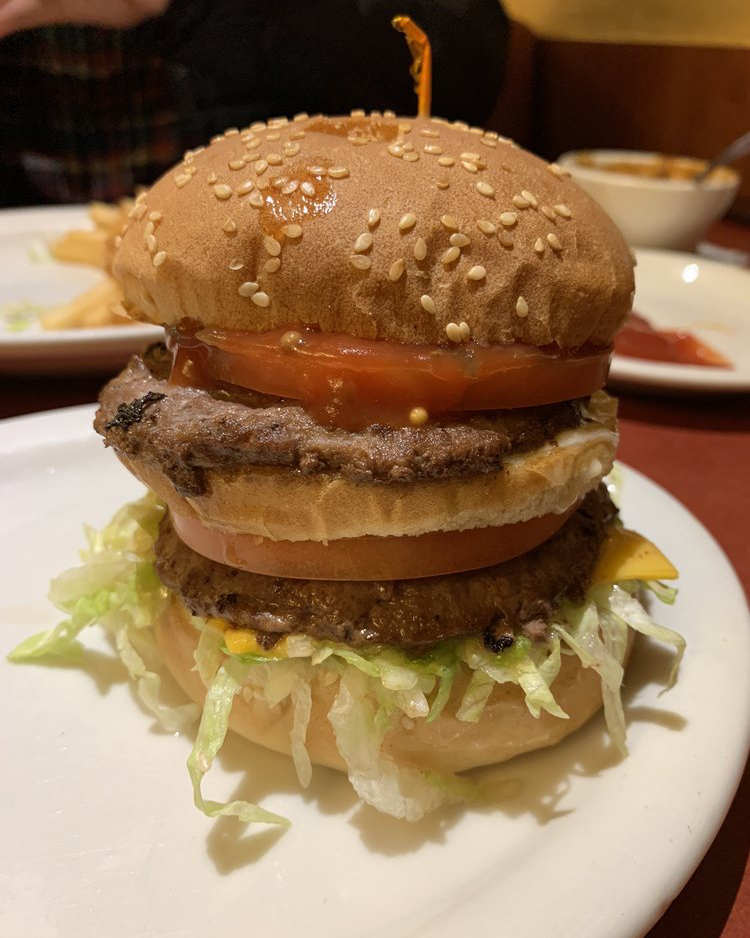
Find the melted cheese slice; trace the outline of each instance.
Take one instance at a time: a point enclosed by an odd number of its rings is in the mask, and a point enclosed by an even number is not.
[[[592,575],[591,585],[635,579],[648,580],[667,580],[677,578],[679,574],[676,568],[656,546],[638,533],[626,529],[616,528],[608,535],[603,545],[599,559]]]

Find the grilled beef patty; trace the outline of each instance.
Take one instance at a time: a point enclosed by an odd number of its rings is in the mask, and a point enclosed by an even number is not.
[[[588,494],[578,509],[553,537],[527,554],[482,570],[423,579],[380,582],[337,582],[297,580],[251,574],[205,558],[184,544],[175,533],[168,514],[164,517],[156,547],[156,567],[162,582],[180,596],[194,615],[223,617],[235,626],[256,629],[269,647],[285,633],[299,633],[356,646],[387,644],[414,651],[423,650],[445,638],[474,634],[484,635],[486,644],[496,651],[512,643],[512,632],[521,630],[534,639],[546,636],[545,625],[556,605],[563,597],[578,602],[584,595],[606,531],[617,512],[604,486]]]
[[[210,391],[168,384],[171,359],[164,346],[153,346],[143,357],[137,356],[103,389],[94,426],[108,445],[125,455],[153,463],[168,477],[181,495],[198,496],[207,493],[206,470],[230,475],[253,466],[282,467],[309,475],[320,473],[365,483],[388,483],[467,476],[498,470],[509,455],[538,448],[564,430],[586,424],[585,399],[529,408],[469,415],[461,421],[415,428],[390,428],[376,425],[357,432],[322,427],[296,402],[251,392]]]

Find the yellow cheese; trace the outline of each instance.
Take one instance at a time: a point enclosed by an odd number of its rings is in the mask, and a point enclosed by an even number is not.
[[[604,542],[600,556],[592,576],[592,585],[603,583],[634,579],[651,580],[665,580],[677,578],[679,574],[674,566],[656,546],[636,532],[618,528],[612,531]]]
[[[286,640],[282,639],[269,649],[265,649],[258,643],[255,631],[248,629],[226,629],[224,638],[227,649],[233,655],[244,655],[248,654],[276,659],[282,657],[286,657]]]

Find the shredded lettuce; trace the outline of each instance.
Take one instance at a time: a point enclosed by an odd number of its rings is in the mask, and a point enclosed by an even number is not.
[[[519,686],[530,714],[537,719],[543,711],[562,720],[568,718],[554,697],[554,684],[564,655],[575,654],[585,668],[594,668],[601,681],[605,720],[614,743],[624,754],[626,725],[620,694],[630,629],[673,645],[676,652],[669,685],[673,684],[686,642],[676,632],[656,624],[635,596],[644,587],[666,603],[674,602],[675,590],[660,583],[631,581],[592,588],[582,604],[563,603],[552,620],[547,641],[534,642],[518,634],[510,648],[494,654],[477,638],[446,640],[417,658],[387,645],[363,649],[292,635],[267,652],[231,655],[224,642],[224,633],[216,621],[191,617],[198,634],[194,666],[207,690],[200,725],[188,765],[196,806],[210,817],[233,815],[245,821],[287,825],[284,819],[244,800],[224,803],[204,799],[201,784],[225,738],[235,697],[257,698],[289,719],[291,753],[301,784],[309,785],[312,767],[306,743],[315,680],[335,688],[335,698],[327,717],[352,784],[362,800],[394,816],[414,821],[441,804],[484,798],[474,780],[399,764],[388,754],[387,733],[398,722],[408,731],[422,720],[430,723],[449,707],[459,721],[479,722],[496,685],[510,683]],[[170,730],[181,730],[198,716],[196,705],[166,706],[161,699],[160,664],[151,626],[169,602],[169,592],[162,586],[154,567],[154,546],[164,506],[152,494],[122,509],[101,532],[87,530],[88,548],[82,552],[83,565],[60,575],[51,585],[50,598],[67,616],[58,626],[24,641],[9,656],[12,661],[33,661],[82,649],[77,637],[87,625],[99,624],[105,629],[134,681],[143,704]],[[460,696],[455,691],[457,674],[464,668],[470,673]]]

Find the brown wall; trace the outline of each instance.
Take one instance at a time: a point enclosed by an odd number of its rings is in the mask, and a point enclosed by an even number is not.
[[[650,150],[708,158],[736,137],[750,129],[750,50],[557,42],[536,40],[523,27],[513,26],[505,85],[492,120],[492,126],[551,159],[571,148],[608,147]],[[744,176],[734,213],[750,219],[750,156],[734,165]]]

